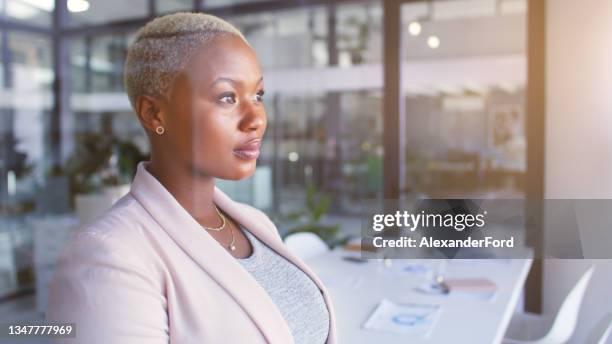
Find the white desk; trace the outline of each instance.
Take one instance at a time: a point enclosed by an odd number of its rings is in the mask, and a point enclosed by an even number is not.
[[[531,265],[531,259],[499,260],[457,260],[448,262],[445,276],[449,278],[456,277],[485,277],[496,283],[498,287],[495,297],[490,300],[482,300],[459,296],[432,295],[419,292],[414,288],[427,280],[426,275],[410,274],[398,270],[402,263],[415,263],[408,260],[400,260],[393,262],[392,268],[386,268],[381,261],[372,260],[362,264],[342,260],[341,257],[354,254],[340,250],[336,250],[307,261],[324,283],[331,294],[336,313],[339,343],[357,344],[362,343],[409,343],[413,344],[426,343],[458,343],[483,344],[500,343],[520,296],[521,290]],[[410,336],[361,329],[363,325],[383,297],[395,302],[438,304],[443,308],[440,317],[428,337]],[[438,263],[433,260],[428,262],[432,264]]]

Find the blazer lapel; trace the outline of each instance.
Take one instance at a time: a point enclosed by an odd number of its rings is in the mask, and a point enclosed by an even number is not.
[[[145,169],[146,162],[141,162],[138,166],[136,175],[130,191],[134,198],[140,202],[150,215],[171,238],[204,270],[223,288],[230,294],[249,316],[269,343],[289,343],[293,342],[290,330],[284,318],[265,290],[261,286],[237,261],[208,234],[163,186],[160,182]],[[266,235],[261,235],[265,228],[260,228],[261,224],[255,223],[235,209],[236,205],[227,198],[219,202],[218,206],[259,237],[263,239]],[[215,202],[218,198],[216,194],[221,192],[215,189]],[[264,239],[267,244],[272,240]]]

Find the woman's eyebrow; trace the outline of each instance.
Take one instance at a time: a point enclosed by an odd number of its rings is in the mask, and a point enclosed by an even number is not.
[[[235,86],[235,85],[239,83],[239,82],[230,78],[224,77],[219,77],[211,83],[211,87],[217,84],[222,82],[226,82],[231,84]]]
[[[227,77],[219,77],[211,83],[211,87],[221,82],[226,82],[231,84],[235,86],[238,84],[241,84],[241,82]],[[257,84],[260,84],[263,80],[263,76],[258,80]]]

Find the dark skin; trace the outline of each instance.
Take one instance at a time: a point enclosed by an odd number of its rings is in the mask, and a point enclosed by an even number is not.
[[[157,178],[191,216],[204,227],[212,228],[219,227],[222,223],[213,203],[215,179],[238,180],[251,176],[255,171],[256,157],[243,155],[244,147],[257,151],[257,140],[261,140],[266,129],[267,117],[262,100],[263,92],[263,80],[260,66],[253,50],[239,37],[225,35],[205,44],[190,59],[184,69],[175,79],[167,97],[141,96],[136,99],[136,112],[149,138],[151,146],[151,158],[147,170]],[[231,254],[238,258],[249,257],[253,248],[234,220],[225,214],[228,222],[222,231],[207,230],[209,234]],[[227,249],[231,239],[230,228],[234,232],[236,251]],[[165,129],[162,135],[156,134],[155,129],[160,126]]]

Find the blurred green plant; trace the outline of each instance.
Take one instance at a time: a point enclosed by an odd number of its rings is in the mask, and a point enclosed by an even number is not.
[[[137,146],[131,142],[120,140],[115,137],[104,135],[100,133],[90,132],[78,137],[75,147],[62,172],[69,177],[71,193],[76,194],[91,193],[105,186],[117,185],[130,182],[135,173],[138,162],[144,160],[148,157],[141,153]]]
[[[328,212],[332,200],[332,196],[323,192],[318,190],[314,184],[311,183],[306,186],[306,203],[304,209],[286,214],[280,216],[282,221],[292,223],[287,230],[285,237],[291,234],[301,232],[308,232],[313,233],[320,237],[330,248],[346,243],[350,237],[339,237],[339,225],[327,225],[322,223],[322,217]]]

